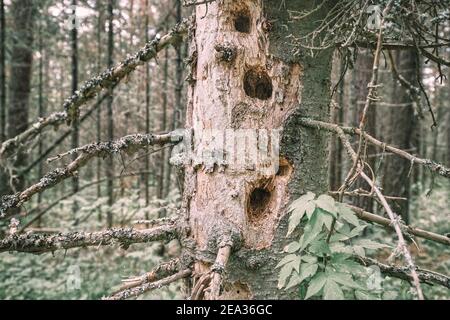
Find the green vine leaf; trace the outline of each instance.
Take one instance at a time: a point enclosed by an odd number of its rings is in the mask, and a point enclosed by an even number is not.
[[[294,271],[299,272],[300,268],[301,259],[300,256],[296,256],[295,260],[289,262],[282,267],[280,271],[278,284],[278,288],[280,289],[284,287],[286,283],[287,280],[292,273]]]
[[[321,272],[314,276],[310,282],[306,293],[305,300],[315,295],[317,295],[324,286],[327,280],[325,273]]]
[[[360,224],[358,217],[356,215],[347,205],[343,204],[338,204],[338,208],[340,217],[344,220],[356,227],[358,227]]]
[[[320,195],[315,202],[318,207],[332,215],[335,218],[337,218],[337,210],[336,206],[335,201],[331,196],[327,195]]]
[[[292,212],[291,217],[290,215],[289,222],[288,231],[286,237],[290,235],[300,223],[305,213],[309,213],[311,200],[315,199],[315,194],[309,192],[296,200],[289,206],[288,212]]]
[[[367,239],[361,239],[356,242],[356,244],[364,248],[368,249],[375,250],[383,248],[389,248],[390,246]]]
[[[298,251],[301,247],[299,242],[293,241],[295,242],[292,242],[284,248],[284,251],[288,253],[293,253]]]
[[[344,294],[342,290],[338,284],[334,281],[330,279],[327,279],[327,280],[324,287],[324,299],[327,300],[344,300]]]
[[[297,258],[297,255],[293,254],[290,254],[286,256],[277,264],[276,268],[275,266],[276,269],[281,267],[286,264],[293,261]]]
[[[288,285],[287,284],[286,289],[289,289],[295,286],[299,285],[306,279],[310,277],[314,276],[318,269],[318,264],[306,264],[301,268],[300,273],[294,273],[291,278]]]

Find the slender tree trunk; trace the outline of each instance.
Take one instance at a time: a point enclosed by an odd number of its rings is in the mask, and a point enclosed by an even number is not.
[[[167,115],[168,93],[168,74],[169,52],[167,48],[165,51],[165,58],[163,70],[162,104],[161,130],[163,133],[168,129],[167,124]],[[159,180],[158,187],[158,199],[164,199],[166,195],[165,194],[166,187],[164,186],[168,183],[166,173],[167,175],[166,161],[167,163],[167,155],[166,150],[162,150],[161,155],[162,160],[160,166]],[[162,213],[163,216],[166,213]]]
[[[171,128],[172,131],[178,129],[181,122],[182,112],[182,104],[183,82],[183,73],[182,48],[182,44],[179,44],[176,48],[176,55],[175,78],[175,102],[173,110],[173,116]],[[167,175],[164,194],[166,198],[170,191],[171,181],[172,173],[170,164],[167,168]],[[181,0],[176,0],[176,22],[180,23],[182,19],[182,5]],[[170,157],[173,148],[170,148],[168,153]]]
[[[411,151],[413,147],[412,142],[416,120],[414,115],[413,102],[404,87],[400,86],[395,78],[392,81],[392,89],[391,104],[387,118],[388,124],[388,128],[386,128],[385,142],[394,145],[398,148]],[[411,164],[408,160],[387,156],[384,161],[383,186],[385,195],[393,195],[410,199],[410,174]],[[408,81],[413,84],[417,83],[416,71],[418,67],[416,63],[417,58],[415,51],[405,51],[396,52],[394,59],[400,74]],[[396,213],[400,214],[405,222],[409,224],[409,214],[408,205],[409,201],[398,201],[392,203],[393,209]]]
[[[33,52],[33,37],[35,13],[36,13],[34,1],[28,0],[16,0],[11,3],[12,22],[14,33],[11,59],[10,86],[10,102],[8,106],[8,128],[7,132],[8,138],[12,138],[26,130],[28,126],[28,120],[29,98],[31,89],[31,85]],[[10,180],[13,192],[23,189],[24,183],[24,177],[17,171],[13,170],[14,178]],[[27,161],[26,153],[22,150],[18,150],[14,163],[14,168],[19,169],[25,166]],[[9,184],[3,186],[8,189]]]
[[[298,121],[302,116],[329,121],[331,50],[322,51],[311,57],[308,49],[295,56],[289,35],[299,36],[314,29],[314,22],[323,19],[333,1],[328,2],[300,22],[290,22],[289,10],[301,11],[314,9],[318,2],[307,0],[285,0],[280,7],[280,1],[271,0],[257,1],[239,1],[217,1],[196,7],[195,28],[192,32],[190,51],[191,70],[186,123],[193,135],[194,163],[186,165],[184,204],[198,258],[194,268],[200,275],[210,269],[219,248],[228,245],[232,246],[231,258],[227,267],[227,275],[220,298],[238,299],[242,298],[269,299],[298,298],[296,290],[278,290],[276,265],[283,255],[283,248],[291,239],[286,239],[287,221],[287,207],[291,201],[308,191],[320,194],[328,192],[328,134],[300,127]],[[245,157],[245,144],[249,148],[259,147],[262,154],[268,152],[263,165],[250,161],[240,163]],[[271,161],[275,165],[280,159],[280,168],[265,166]],[[223,152],[224,144],[231,147]],[[276,139],[278,131],[281,139]]]
[[[96,36],[97,40],[97,72],[99,73],[103,70],[102,55],[103,48],[102,41],[102,33],[104,30],[104,23],[103,6],[100,1],[97,1],[97,10],[98,14],[97,25],[97,32]],[[101,106],[99,106],[96,111],[96,134],[97,142],[101,142],[102,138],[101,134],[102,130],[102,119]],[[98,158],[96,166],[96,174],[98,182],[101,178],[102,166],[102,159]],[[99,199],[102,195],[102,190],[100,182],[97,186],[97,196]],[[100,104],[100,96],[96,102]],[[101,213],[98,218],[101,219]]]
[[[114,33],[113,29],[114,14],[113,9],[114,11],[115,1],[113,0],[109,0],[108,5],[108,21],[109,26],[108,35],[108,67],[113,67],[114,40]],[[108,206],[111,207],[114,202],[114,182],[113,178],[114,174],[114,162],[112,157],[107,157],[107,167],[106,171],[107,179],[107,184]],[[113,94],[112,90],[109,90],[109,95],[107,103],[107,116],[108,138],[110,141],[114,139],[114,129],[113,106]],[[111,209],[109,209],[107,215],[107,223],[108,227],[112,227],[113,223],[113,215]]]
[[[77,26],[73,25],[71,32],[71,44],[72,54],[71,58],[72,64],[72,93],[76,92],[78,88],[78,33]],[[72,124],[72,135],[71,148],[74,149],[79,146],[79,120],[75,118]],[[76,174],[72,179],[72,191],[75,195],[78,191],[79,187],[79,178]],[[72,213],[76,222],[77,221],[76,216],[78,209],[78,204],[75,199],[72,206]],[[77,0],[72,0],[72,5],[73,9],[72,13],[75,18],[76,16]],[[78,155],[73,153],[72,160],[76,159]]]
[[[39,68],[38,73],[39,77],[38,82],[38,114],[41,119],[45,116],[45,109],[43,96],[44,68],[44,55],[43,36],[42,23],[40,23],[39,30],[39,38],[38,42],[39,52]],[[41,155],[43,151],[44,147],[44,137],[42,134],[39,139],[38,146],[38,154]],[[38,177],[42,177],[44,173],[44,167],[41,161],[38,166]],[[43,194],[39,193],[37,199],[37,203],[39,207],[42,202],[42,195]],[[40,225],[40,219],[37,224]]]
[[[150,98],[151,100],[150,91],[151,84],[150,73],[150,67],[148,63],[145,67],[145,131],[147,134],[150,133]],[[150,168],[150,156],[148,152],[145,157],[145,166],[144,183],[145,201],[145,205],[147,209],[150,204],[149,174]],[[149,0],[145,0],[145,40],[147,44],[150,40],[149,33]],[[150,218],[147,210],[145,218],[148,219]]]
[[[6,43],[5,34],[6,36],[5,27],[5,10],[4,1],[0,0],[0,142],[3,142],[6,138],[6,67]]]

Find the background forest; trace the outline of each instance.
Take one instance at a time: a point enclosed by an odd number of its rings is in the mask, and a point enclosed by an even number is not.
[[[77,91],[84,82],[143,47],[149,40],[166,34],[178,22],[192,14],[192,6],[182,6],[181,0],[107,0],[103,1],[77,0],[0,0],[0,143],[16,136],[40,118],[62,110],[65,99]],[[12,230],[44,234],[86,230],[101,230],[108,227],[145,226],[148,220],[174,216],[180,204],[183,184],[181,174],[169,164],[171,145],[142,150],[131,156],[98,158],[79,171],[75,178],[67,179],[55,187],[38,194],[18,210],[18,220],[0,220],[0,229],[4,235]],[[74,155],[59,159],[46,160],[74,148],[98,141],[109,141],[134,133],[165,133],[184,126],[185,116],[188,51],[187,43],[164,48],[158,57],[138,69],[123,81],[91,101],[76,122],[46,131],[21,149],[12,161],[3,162],[0,174],[0,195],[12,194],[24,189],[55,168],[68,163]],[[391,50],[381,55],[379,101],[375,102],[366,131],[384,142],[413,154],[450,166],[450,67],[434,64],[413,50]],[[126,278],[146,273],[167,257],[176,257],[181,249],[178,240],[167,243],[137,244],[123,250],[116,247],[91,247],[33,255],[26,253],[0,253],[0,299],[99,299],[110,294]],[[368,146],[367,159],[381,188],[395,211],[410,225],[450,237],[450,181],[423,167],[413,165],[409,161]],[[335,51],[333,61],[332,83],[333,89],[332,122],[353,127],[358,127],[368,91],[367,84],[371,81],[374,49],[359,48],[346,52]],[[450,275],[450,252],[447,245],[417,238],[408,246],[419,267]],[[338,138],[330,133],[329,172],[330,195],[335,197],[353,163],[348,159]],[[367,190],[367,185],[361,183],[345,193],[345,202],[383,216],[382,207]],[[406,281],[388,277],[383,282],[384,299],[414,299],[414,288]],[[184,297],[180,283],[174,283],[164,289],[142,295],[140,299],[171,299]],[[364,237],[385,244],[395,243],[396,236],[388,229],[370,226],[364,232]],[[426,299],[450,299],[450,291],[446,287],[424,284],[423,288]],[[435,30],[444,41],[450,42],[449,6],[441,11],[448,19]],[[391,249],[367,250],[367,255],[385,261],[390,255]],[[402,79],[424,89],[413,94],[402,86]],[[450,60],[450,46],[438,52],[446,60]]]

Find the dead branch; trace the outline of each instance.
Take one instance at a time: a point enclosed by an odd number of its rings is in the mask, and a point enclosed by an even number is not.
[[[184,20],[173,28],[170,32],[161,38],[157,38],[146,44],[146,46],[133,55],[128,57],[120,63],[96,77],[86,82],[73,96],[66,100],[63,106],[68,115],[68,122],[70,123],[72,119],[78,116],[78,108],[86,102],[94,97],[99,92],[103,89],[109,88],[115,83],[119,82],[132,72],[139,66],[152,59],[162,50],[168,46],[173,45],[179,42],[187,32],[188,28],[188,21]]]
[[[103,299],[106,300],[125,300],[130,298],[137,297],[151,290],[159,289],[181,279],[186,278],[190,276],[192,272],[190,269],[185,269],[175,274],[158,281],[144,284],[138,287],[127,289],[111,296]]]
[[[404,234],[409,237],[412,235],[432,241],[447,245],[450,245],[450,238],[446,236],[438,234],[408,225],[403,225],[401,229]],[[393,229],[392,225],[391,220],[372,213],[367,212],[360,208],[353,206],[349,206],[356,214],[359,218],[365,221],[375,223],[391,229]]]
[[[356,261],[364,265],[373,265],[378,267],[383,274],[404,280],[412,281],[409,271],[408,267],[404,267],[384,264],[374,259],[365,257],[359,257]],[[423,269],[417,267],[416,272],[421,282],[428,284],[435,284],[440,285],[446,287],[450,289],[450,277],[436,272]]]
[[[139,66],[147,62],[156,57],[159,52],[170,45],[174,45],[181,41],[183,37],[187,32],[188,24],[186,20],[178,24],[167,34],[163,37],[154,39],[148,43],[136,53],[129,56],[117,65],[95,77],[85,82],[78,91],[64,102],[63,107],[65,111],[54,113],[44,119],[40,119],[28,129],[17,136],[2,143],[0,149],[0,159],[2,160],[11,156],[18,147],[27,141],[32,139],[41,133],[46,127],[56,127],[67,121],[69,125],[73,119],[79,115],[79,107],[85,104],[104,89],[110,89],[116,86],[122,80]]]
[[[225,271],[231,252],[231,245],[225,245],[218,250],[217,256],[214,264],[211,269],[212,273],[211,277],[211,281],[209,289],[208,300],[217,300],[220,295],[220,291],[222,283],[222,276]]]
[[[123,281],[123,285],[117,290],[112,295],[116,295],[123,291],[140,286],[146,283],[149,283],[157,281],[172,275],[180,271],[181,267],[180,261],[178,258],[162,264],[156,267],[151,271],[147,273],[140,276],[124,280]]]
[[[447,167],[439,163],[437,163],[429,159],[425,159],[417,157],[405,151],[392,146],[385,143],[377,139],[365,132],[363,132],[364,138],[370,143],[378,147],[384,151],[387,151],[399,156],[408,160],[413,164],[418,164],[423,166],[427,168],[433,172],[446,178],[450,178],[450,168]],[[301,125],[306,126],[311,128],[322,129],[327,131],[336,133],[340,129],[344,134],[351,135],[361,135],[361,131],[359,128],[347,127],[342,127],[335,124],[314,120],[306,118],[300,119]]]
[[[21,133],[15,137],[7,140],[2,143],[0,147],[0,160],[4,161],[3,160],[13,155],[15,150],[22,144],[27,141],[32,139],[36,136],[40,134],[44,128],[51,126],[56,127],[62,124],[67,118],[67,112],[56,112],[45,118],[40,119],[26,130]]]
[[[171,225],[165,225],[150,229],[139,230],[130,228],[119,228],[90,233],[86,232],[75,232],[64,234],[53,235],[25,234],[13,234],[0,241],[0,252],[14,252],[39,253],[52,252],[63,249],[65,250],[73,248],[94,246],[119,244],[125,248],[134,243],[145,243],[164,240],[169,241],[174,239],[178,236],[177,226],[173,224]]]
[[[72,150],[67,154],[79,153],[79,156],[65,167],[56,169],[46,175],[37,183],[31,186],[25,190],[14,195],[2,196],[0,202],[0,219],[8,218],[8,212],[15,207],[19,207],[34,195],[42,192],[56,185],[62,181],[77,174],[77,170],[86,165],[89,161],[95,157],[104,157],[122,152],[133,153],[142,148],[149,146],[156,145],[174,144],[182,141],[182,136],[170,133],[161,135],[145,134],[137,134],[124,137],[115,141],[89,144],[83,147]]]

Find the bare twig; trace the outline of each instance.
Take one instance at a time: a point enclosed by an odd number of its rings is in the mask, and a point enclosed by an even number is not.
[[[190,269],[185,269],[175,274],[161,280],[154,282],[144,284],[138,287],[128,289],[119,292],[109,297],[104,298],[104,300],[125,300],[130,298],[137,297],[151,290],[157,289],[161,288],[181,279],[186,278],[190,276],[192,272]]]
[[[408,225],[402,225],[401,228],[403,233],[407,236],[411,236],[411,235],[426,239],[432,241],[446,245],[450,245],[450,238],[444,235],[437,234],[435,233],[418,228]],[[353,206],[349,206],[356,214],[359,218],[365,221],[375,223],[391,229],[394,229],[390,219],[385,218],[375,214],[367,212],[360,208]]]
[[[117,290],[112,294],[115,295],[126,290],[140,286],[146,283],[149,283],[157,281],[172,275],[180,271],[180,267],[181,267],[179,259],[174,259],[170,261],[162,264],[154,268],[152,271],[138,277],[131,278],[129,279],[123,280],[123,285]]]
[[[358,257],[357,261],[364,265],[373,265],[379,267],[382,273],[393,277],[409,281],[413,281],[412,280],[408,267],[403,267],[391,265],[384,264],[374,259],[366,257]],[[415,270],[421,282],[429,284],[435,284],[443,286],[450,289],[450,277],[436,272],[423,269],[417,267]]]

